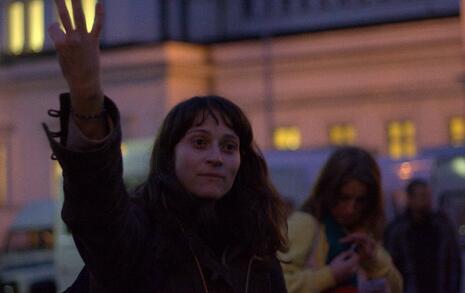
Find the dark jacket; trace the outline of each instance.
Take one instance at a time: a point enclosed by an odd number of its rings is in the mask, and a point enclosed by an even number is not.
[[[69,96],[61,95],[61,110],[48,113],[60,118],[61,131],[57,133],[52,132],[45,126],[53,152],[62,167],[65,198],[61,216],[71,231],[78,249],[86,265],[78,280],[69,292],[208,292],[286,292],[281,267],[275,256],[264,259],[238,251],[233,248],[224,250],[220,256],[211,249],[188,223],[182,220],[172,211],[162,206],[149,212],[144,204],[130,198],[124,186],[122,177],[121,134],[119,114],[117,108],[109,99],[105,99],[105,107],[116,127],[109,137],[97,150],[82,152],[71,151],[66,146],[67,126],[69,115]],[[55,141],[56,136],[60,138],[60,142]]]
[[[398,217],[387,227],[384,238],[385,242],[385,246],[391,255],[396,266],[399,270],[404,280],[404,292],[409,293],[435,292],[448,293],[459,293],[461,280],[461,253],[455,229],[448,219],[444,214],[437,212],[426,215],[422,221],[414,221],[411,212],[407,210],[406,212]]]

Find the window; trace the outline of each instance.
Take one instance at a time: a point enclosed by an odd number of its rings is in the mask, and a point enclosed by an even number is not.
[[[32,52],[39,52],[43,49],[44,41],[44,30],[45,26],[44,19],[44,5],[43,0],[33,0],[28,2],[28,17],[29,21],[28,23],[29,43],[29,47]]]
[[[96,0],[81,0],[82,5],[86,20],[87,31],[88,30],[89,31],[92,29],[93,23],[95,16],[95,10]],[[73,15],[72,5],[72,1],[70,0],[66,0],[65,3],[69,13],[71,16]],[[74,25],[75,26],[73,17],[72,17],[71,18],[71,22],[74,29]],[[55,15],[57,15],[57,19],[59,19],[58,14]]]
[[[44,13],[44,4],[43,0],[30,0],[28,1],[17,1],[11,2],[8,6],[7,14],[8,22],[7,21],[8,29],[8,49],[11,54],[15,55],[19,55],[25,52],[39,52],[43,49],[45,32]]]
[[[411,157],[415,156],[417,151],[416,148],[415,138],[416,132],[413,122],[407,120],[402,121],[392,121],[388,123],[388,145],[389,155],[394,159],[399,159],[405,157]]]
[[[19,1],[15,1],[8,5],[8,46],[9,52],[15,55],[21,54],[24,48],[25,37],[24,16],[25,18],[24,3]]]
[[[353,125],[345,123],[342,123],[338,124],[330,125],[328,133],[330,144],[335,145],[351,145],[355,143],[356,137],[356,130]]]
[[[279,150],[294,150],[298,149],[301,145],[301,135],[300,130],[296,127],[279,127],[274,131],[274,135],[273,139],[275,148]]]
[[[8,180],[7,175],[7,151],[6,144],[0,141],[0,207],[5,205],[7,202]]]
[[[8,50],[11,55],[19,55],[25,53],[37,53],[43,50],[45,38],[45,15],[44,0],[18,0],[10,3],[7,7],[7,16]],[[86,23],[88,31],[92,28],[95,15],[95,8],[96,0],[82,0],[82,5],[86,19]],[[72,16],[72,9],[71,0],[66,0],[66,5]],[[75,21],[71,18],[73,26]]]
[[[465,144],[465,117],[463,116],[455,116],[450,119],[449,126],[449,135],[450,143],[455,146]]]

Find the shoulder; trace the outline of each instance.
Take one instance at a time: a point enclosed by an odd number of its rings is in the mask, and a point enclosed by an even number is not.
[[[317,219],[308,213],[300,211],[295,211],[297,212],[292,213],[289,218],[288,221],[289,227],[297,228],[300,229],[315,229],[319,223]]]
[[[309,214],[301,211],[297,211],[290,216],[288,220],[288,233],[290,245],[300,243],[306,246],[311,244],[315,234],[318,233],[319,227],[319,222],[316,218]]]

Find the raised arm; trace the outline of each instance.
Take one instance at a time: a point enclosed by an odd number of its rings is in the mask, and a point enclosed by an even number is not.
[[[72,0],[73,16],[69,14],[64,0],[55,0],[60,19],[63,25],[64,32],[58,23],[52,24],[49,28],[49,34],[53,42],[57,52],[59,62],[63,75],[67,82],[71,97],[71,105],[74,119],[85,136],[92,139],[102,139],[107,133],[107,122],[103,113],[103,103],[104,97],[101,83],[100,60],[99,38],[103,23],[103,17],[104,13],[103,6],[99,2],[95,8],[95,19],[93,27],[91,31],[87,32],[86,24],[81,2],[81,0]],[[75,26],[72,26],[71,17],[73,17]],[[91,119],[86,119],[83,117],[94,117]]]
[[[63,169],[63,180],[64,198],[62,217],[72,233],[77,247],[93,279],[106,288],[116,288],[125,292],[121,286],[130,284],[129,276],[142,276],[137,271],[143,267],[142,263],[151,261],[143,256],[151,244],[148,240],[151,232],[146,214],[141,206],[135,204],[130,200],[123,182],[122,157],[120,147],[122,137],[118,109],[112,101],[104,98],[100,79],[99,36],[102,27],[103,9],[100,3],[96,5],[96,18],[91,32],[86,31],[85,20],[80,0],[72,0],[75,29],[71,24],[71,18],[63,0],[55,0],[63,24],[64,32],[56,22],[48,29],[56,48],[61,69],[69,87],[70,95],[62,95],[59,115],[61,128],[59,132],[53,133],[45,126],[53,152]],[[74,124],[66,124],[70,119],[74,120],[84,135],[93,140],[104,138],[95,148],[85,149],[74,148],[64,142],[68,141],[65,134]],[[110,120],[115,127],[107,136],[107,124]],[[54,139],[59,135],[61,143]],[[94,118],[81,118],[87,115]],[[108,113],[102,116],[102,110]],[[104,292],[116,292],[110,289]],[[71,115],[69,110],[71,104]]]

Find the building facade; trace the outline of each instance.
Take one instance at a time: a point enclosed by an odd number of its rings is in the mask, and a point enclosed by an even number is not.
[[[217,94],[230,98],[244,109],[252,122],[259,146],[265,149],[315,149],[336,144],[356,144],[367,148],[378,154],[399,158],[413,156],[424,149],[465,143],[465,111],[463,53],[463,29],[457,1],[418,0],[414,1],[308,0],[243,0],[239,1],[199,0],[140,0],[103,1],[106,9],[105,28],[102,37],[102,68],[105,93],[117,102],[122,112],[124,139],[153,137],[165,113],[177,102],[194,95]],[[26,202],[38,198],[56,196],[59,186],[59,168],[50,158],[50,150],[40,124],[45,122],[57,129],[57,122],[45,115],[48,109],[58,107],[58,93],[67,91],[50,42],[46,35],[46,27],[57,19],[52,0],[0,0],[0,239],[14,213]],[[82,0],[87,16],[91,19],[94,0]]]

